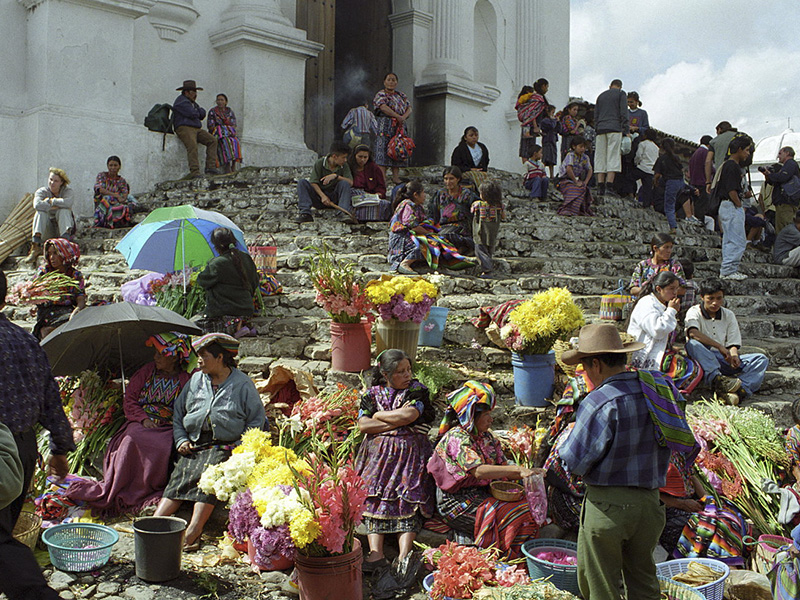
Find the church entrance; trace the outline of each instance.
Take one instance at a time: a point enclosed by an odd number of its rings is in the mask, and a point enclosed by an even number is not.
[[[342,132],[339,126],[348,110],[373,98],[382,85],[383,77],[392,67],[392,31],[388,18],[392,11],[391,0],[297,0],[297,27],[307,31],[308,39],[322,43],[325,47],[318,57],[307,60],[306,67],[305,137],[308,147],[320,154],[325,154],[334,139],[339,139]]]

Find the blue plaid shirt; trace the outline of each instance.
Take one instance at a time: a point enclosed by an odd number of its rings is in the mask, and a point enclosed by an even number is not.
[[[599,486],[616,486],[654,489],[665,486],[670,450],[658,444],[655,435],[655,426],[651,417],[636,372],[626,372],[608,378],[597,388],[588,394],[579,406],[573,431],[560,450],[561,457],[573,474],[582,476],[584,483]]]
[[[9,321],[4,315],[0,314],[0,407],[0,420],[14,433],[21,433],[32,428],[38,423],[50,432],[52,449],[55,454],[62,454],[75,449],[71,427],[64,412],[58,387],[53,377],[46,354],[32,335]]]

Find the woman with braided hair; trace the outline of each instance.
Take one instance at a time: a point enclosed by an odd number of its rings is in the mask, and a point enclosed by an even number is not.
[[[212,231],[211,240],[218,255],[212,259],[198,277],[196,282],[206,290],[206,303],[205,318],[202,325],[205,333],[218,332],[239,337],[256,333],[247,325],[247,319],[255,313],[254,294],[258,290],[259,278],[257,269],[251,257],[236,247],[236,239],[229,228],[221,227]]]

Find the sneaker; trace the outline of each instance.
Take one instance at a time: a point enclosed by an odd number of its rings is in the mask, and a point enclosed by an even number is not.
[[[741,389],[741,382],[739,378],[719,375],[713,379],[713,385],[716,390],[723,393],[734,394]]]
[[[314,220],[312,215],[307,213],[301,213],[296,219],[296,223],[300,223],[313,222]]]
[[[699,219],[694,216],[690,216],[685,219],[686,222],[694,225],[703,226],[703,224]]]
[[[740,402],[740,398],[738,394],[734,393],[726,393],[728,394],[723,394],[721,399],[725,405],[738,406]]]
[[[721,276],[721,279],[739,281],[745,280],[749,277],[745,274],[740,272],[736,272],[731,274]]]

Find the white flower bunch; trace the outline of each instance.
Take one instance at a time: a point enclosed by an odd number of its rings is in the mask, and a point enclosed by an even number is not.
[[[208,466],[203,473],[197,486],[205,493],[215,495],[219,500],[226,501],[231,500],[239,492],[245,490],[247,480],[253,471],[256,463],[255,454],[250,452],[245,452],[234,455],[222,463]]]
[[[302,510],[306,508],[294,488],[287,494],[278,486],[255,488],[252,492],[253,503],[261,517],[261,523],[264,528],[269,529],[289,522],[293,513],[298,510]]]

